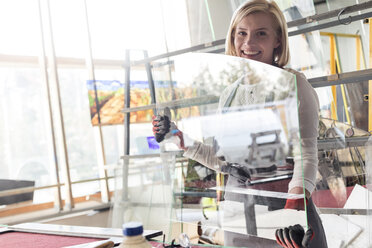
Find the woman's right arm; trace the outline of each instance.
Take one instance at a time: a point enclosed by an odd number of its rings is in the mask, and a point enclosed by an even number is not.
[[[191,159],[194,160],[211,169],[218,172],[221,172],[221,167],[227,164],[226,163],[226,162],[220,159],[216,156],[215,148],[212,146],[206,145],[200,142],[196,141],[195,141],[191,147],[190,145],[184,153],[183,156]]]

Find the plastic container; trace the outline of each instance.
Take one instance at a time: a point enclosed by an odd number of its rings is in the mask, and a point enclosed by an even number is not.
[[[143,227],[142,223],[136,222],[130,222],[123,224],[123,233],[124,237],[123,242],[117,247],[122,248],[152,248],[151,244],[147,241],[143,235]]]

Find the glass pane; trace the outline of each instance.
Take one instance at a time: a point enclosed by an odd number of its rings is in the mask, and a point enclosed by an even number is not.
[[[327,238],[328,246],[333,247],[345,246],[350,247],[368,247],[369,243],[368,238],[369,229],[368,202],[368,183],[369,177],[368,154],[369,145],[364,145],[369,138],[368,125],[368,102],[364,100],[368,90],[368,82],[360,82],[317,89],[321,107],[321,116],[319,124],[318,156],[319,160],[316,190],[313,194],[313,201],[320,211]],[[335,89],[335,95],[332,94],[332,88]]]
[[[324,57],[323,47],[321,43],[320,31],[314,31],[301,34],[295,35],[289,37],[289,47],[291,56],[290,67],[299,71],[302,71],[308,78],[326,75],[325,67],[326,63]],[[288,23],[295,20],[302,19],[315,14],[315,7],[312,0],[307,0],[305,1],[279,1],[282,10]],[[315,23],[299,25],[293,27],[289,27],[289,33],[293,31],[304,29],[318,24],[316,22]]]
[[[0,72],[1,82],[0,86],[1,108],[0,114],[3,121],[0,124],[0,144],[1,178],[5,180],[16,180],[27,181],[25,186],[34,186],[38,187],[52,185],[56,183],[55,166],[52,140],[46,87],[41,78],[39,69],[35,68],[13,67],[1,67]],[[47,189],[43,191],[37,191],[33,194],[29,194],[28,200],[32,200],[36,203],[48,202],[53,201],[54,197],[53,193]]]
[[[319,97],[320,105],[321,112],[320,113],[321,117],[328,119],[332,119],[346,124],[351,125],[350,128],[357,128],[365,131],[366,133],[368,130],[368,101],[366,101],[366,97],[368,94],[368,83],[366,80],[365,82],[353,83],[339,85],[328,87],[322,87],[316,89]],[[336,94],[334,95],[331,90],[334,89]]]
[[[363,69],[367,69],[366,55],[363,51],[369,46],[361,43],[363,35],[361,34],[354,35],[352,34],[347,34],[352,32],[352,30],[358,30],[357,32],[359,33],[361,29],[361,24],[357,23],[360,27],[348,28],[342,33],[335,36],[337,40],[336,47],[336,51],[339,57],[340,72],[349,72]]]
[[[123,61],[125,54],[125,49],[140,50],[147,50],[150,56],[152,56],[176,50],[190,46],[188,27],[188,22],[186,14],[186,4],[182,1],[171,1],[167,0],[157,1],[146,0],[134,1],[109,1],[109,3],[95,0],[87,2],[87,7],[92,45],[93,58],[118,59]]]
[[[85,57],[88,51],[88,43],[84,2],[80,0],[76,1],[68,0],[63,2],[52,0],[49,4],[51,19],[55,52],[56,57],[86,58]],[[46,32],[49,29],[45,29]]]
[[[349,23],[347,19],[350,16],[356,17],[356,16],[370,12],[370,8],[355,12],[340,15],[340,19],[347,18],[335,26],[320,30],[320,32],[325,59],[323,63],[327,68],[331,62],[332,65],[332,59],[337,60],[337,62],[340,66],[337,70],[338,73],[343,72],[349,72],[355,70],[365,69],[368,56],[369,35],[368,34],[369,24],[362,20]],[[362,1],[328,1],[320,1],[315,6],[317,14],[323,14],[333,10],[340,9],[362,3]],[[338,17],[336,16],[331,18],[327,18],[318,22],[318,24],[322,24],[331,22],[338,21]],[[329,54],[330,54],[333,45],[335,49],[335,58],[330,58]],[[336,39],[334,44],[329,37],[334,35],[335,39]]]
[[[86,71],[81,69],[69,69],[65,68],[58,70],[59,81],[62,103],[62,107],[64,118],[64,125],[68,154],[70,174],[72,182],[95,178],[99,178],[99,171],[97,163],[97,152],[95,144],[95,131],[90,122],[89,109],[89,104],[87,90],[85,85],[86,77]],[[84,194],[82,189],[84,189],[86,194],[91,194],[97,192],[99,181],[93,182],[96,186],[85,184],[79,185],[80,192],[78,195],[74,195],[74,197],[80,196]],[[76,194],[79,190],[74,190]]]
[[[132,157],[129,164],[120,164],[114,169],[115,175],[115,200],[112,213],[112,226],[120,228],[123,223],[131,221],[141,221],[146,229],[162,230],[168,237],[172,230],[170,219],[174,218],[174,212],[171,207],[173,200],[173,191],[174,184],[177,184],[177,178],[181,178],[182,172],[182,166],[179,166],[170,168],[168,160],[173,158],[163,157],[158,156],[137,159]],[[128,167],[128,177],[126,174],[126,167]]]
[[[229,1],[207,1],[189,0],[185,1],[190,35],[191,46],[193,46],[211,42],[217,40],[224,39],[226,35],[226,31],[230,22],[231,16],[235,6],[232,6],[233,3],[229,3]]]
[[[160,144],[161,158],[154,156],[153,161],[132,159],[123,165],[128,167],[128,180],[120,167],[117,174],[123,188],[119,198],[115,200],[114,212],[121,217],[113,219],[124,221],[140,219],[149,226],[153,225],[149,212],[158,208],[163,224],[170,228],[166,238],[170,241],[186,230],[200,230],[205,240],[212,239],[213,244],[241,246],[248,242],[258,241],[275,245],[275,229],[296,224],[302,225],[306,228],[306,211],[297,209],[283,209],[288,199],[304,203],[304,194],[288,194],[288,183],[292,180],[294,159],[297,166],[301,166],[301,154],[297,106],[296,79],[295,75],[275,67],[252,61],[230,56],[207,54],[190,54],[172,58],[174,65],[172,69],[173,88],[157,89],[157,112],[166,114],[183,133],[184,146],[188,151],[181,151],[176,130],[171,131]],[[174,90],[173,101],[159,97],[167,90]],[[146,192],[146,197],[137,192]],[[223,168],[223,175],[217,172]],[[302,175],[299,179],[303,186]],[[153,167],[155,172],[149,172]],[[157,184],[153,178],[158,178]],[[217,237],[223,237],[220,242]],[[136,205],[137,200],[142,204]],[[208,233],[213,236],[207,237]]]
[[[18,0],[14,1],[0,1],[0,31],[2,35],[0,42],[0,54],[2,54],[2,65],[0,69],[0,115],[2,120],[0,124],[0,167],[1,175],[0,186],[1,190],[12,190],[25,187],[36,187],[52,185],[56,184],[55,166],[51,134],[50,119],[45,85],[37,65],[37,58],[32,56],[40,55],[40,24],[38,2],[34,0]],[[40,203],[54,201],[54,189],[47,189],[11,196],[1,197],[0,205],[6,205],[22,203]]]
[[[372,189],[372,140],[370,136],[365,146],[366,152],[366,153],[366,187],[362,190],[367,192],[362,199],[363,203],[363,205],[359,207],[365,208],[368,211],[366,217],[362,220],[366,220],[363,223],[363,235],[363,241],[361,241],[366,243],[360,243],[362,247],[365,244],[367,244],[364,246],[371,246],[372,242],[372,193],[371,195]]]
[[[98,181],[94,181],[90,182],[85,182],[76,184],[72,184],[72,192],[73,196],[76,200],[75,199],[76,203],[77,204],[81,202],[83,198],[87,201],[92,199],[95,200],[99,201],[101,198],[101,191],[99,183],[101,183]],[[97,173],[98,175],[98,170]]]
[[[40,49],[40,25],[38,3],[36,0],[17,0],[13,1],[1,1],[0,6],[0,31],[2,35],[2,39],[0,41],[0,53],[3,54],[13,55],[32,56],[39,55]]]
[[[319,125],[318,155],[319,162],[316,189],[312,197],[315,204],[319,209],[322,214],[320,215],[326,233],[328,246],[331,247],[368,247],[369,243],[368,236],[369,224],[367,225],[369,217],[365,211],[368,209],[368,197],[367,182],[369,174],[366,166],[368,162],[367,157],[368,146],[363,146],[369,137],[369,133],[366,131],[357,127],[334,120],[326,118],[321,118]]]

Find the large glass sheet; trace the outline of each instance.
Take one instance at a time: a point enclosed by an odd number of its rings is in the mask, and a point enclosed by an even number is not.
[[[293,160],[301,157],[300,139],[298,119],[296,81],[295,75],[284,70],[258,62],[230,56],[211,54],[188,54],[173,58],[174,68],[175,93],[173,101],[158,101],[157,112],[168,116],[172,120],[171,130],[160,144],[160,149],[163,159],[163,166],[167,166],[175,176],[172,169],[177,167],[176,159],[179,152],[183,152],[183,157],[189,159],[186,168],[182,169],[183,175],[172,188],[174,200],[173,211],[175,215],[171,216],[170,223],[181,223],[184,228],[199,229],[200,239],[207,243],[234,246],[246,246],[255,242],[274,242],[276,229],[296,224],[303,225],[306,230],[306,214],[304,210],[284,208],[288,199],[304,202],[304,194],[288,194],[288,183],[292,180],[294,165]],[[302,171],[301,158],[295,165]],[[178,139],[181,133],[183,138],[183,143]]]

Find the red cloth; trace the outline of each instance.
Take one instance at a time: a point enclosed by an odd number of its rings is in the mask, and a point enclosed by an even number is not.
[[[102,240],[104,239],[90,238],[83,237],[65,236],[54,235],[33,233],[15,232],[8,232],[0,234],[0,248],[13,248],[17,247],[24,248],[54,248],[75,245]]]

